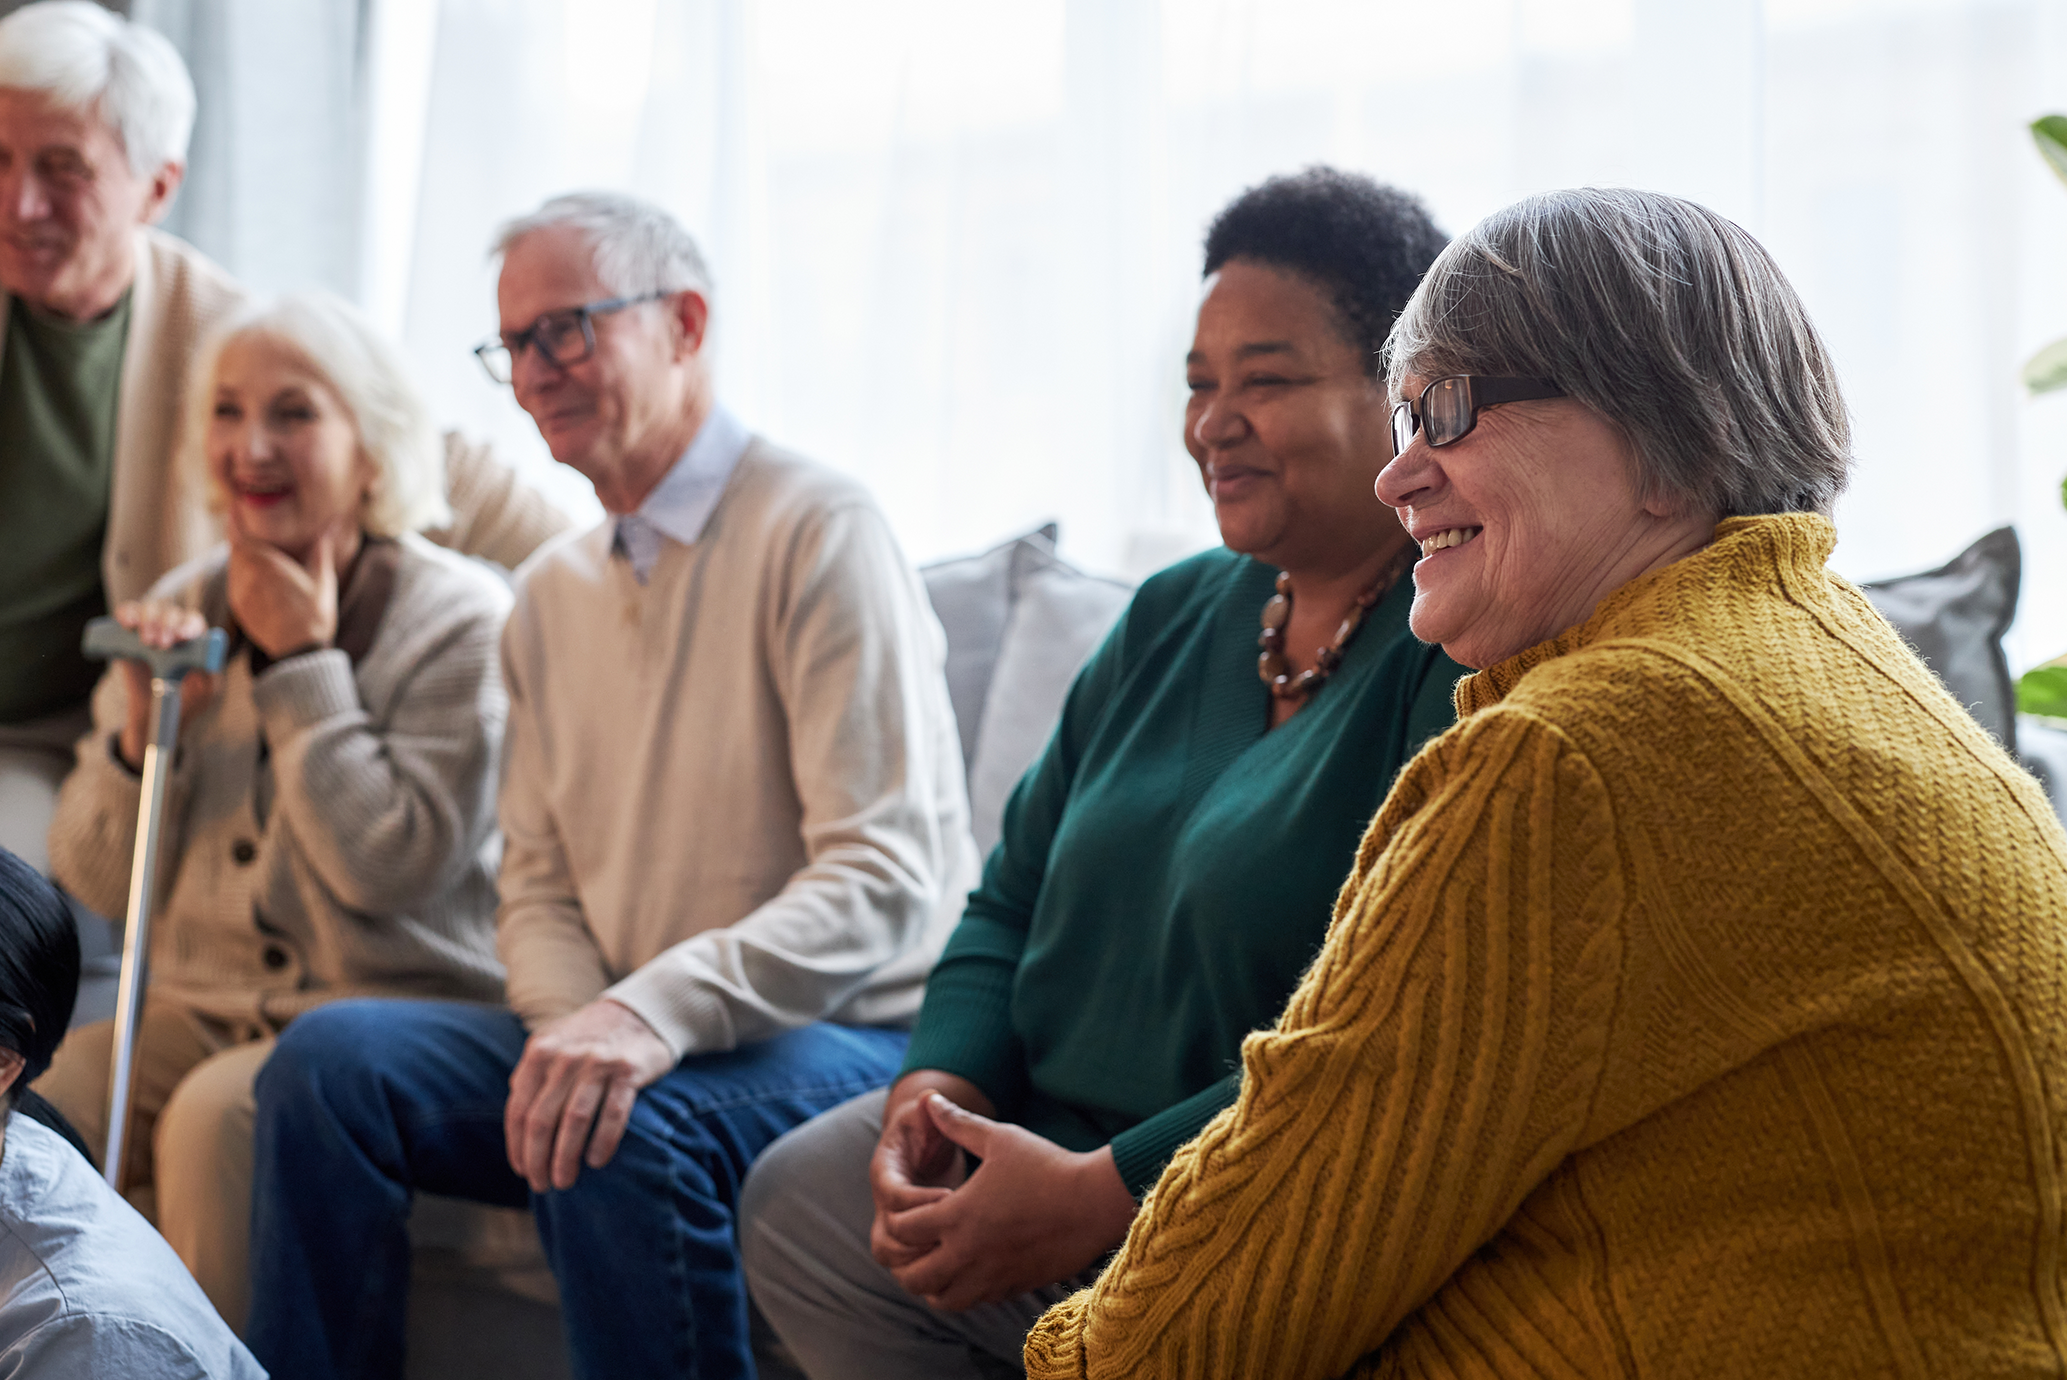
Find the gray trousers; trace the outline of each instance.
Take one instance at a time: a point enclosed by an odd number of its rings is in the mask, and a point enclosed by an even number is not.
[[[939,1311],[909,1293],[870,1254],[869,1235],[874,1209],[867,1168],[880,1135],[886,1092],[878,1090],[838,1106],[776,1140],[755,1163],[744,1188],[738,1216],[743,1258],[753,1300],[809,1380],[900,1380],[904,1377],[982,1378],[1023,1374],[1021,1355],[1026,1334],[1042,1312],[1089,1282],[1090,1275],[958,1314]]]

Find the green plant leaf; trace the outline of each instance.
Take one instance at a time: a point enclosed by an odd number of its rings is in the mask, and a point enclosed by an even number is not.
[[[2025,363],[2022,373],[2022,381],[2031,394],[2037,395],[2055,391],[2067,386],[2067,339],[2062,339],[2041,349]]]
[[[2067,116],[2051,114],[2032,122],[2030,129],[2040,152],[2054,172],[2063,182],[2067,182]]]
[[[2018,712],[2067,718],[2067,666],[2054,665],[2041,667],[2028,672],[2016,683]]]

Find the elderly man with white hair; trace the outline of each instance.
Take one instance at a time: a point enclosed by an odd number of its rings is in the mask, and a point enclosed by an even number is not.
[[[79,654],[82,626],[117,602],[138,597],[168,570],[208,548],[219,530],[193,490],[174,481],[172,459],[189,362],[202,338],[244,300],[237,284],[193,248],[154,229],[181,183],[196,97],[186,69],[169,41],[86,0],[45,0],[0,19],[0,317],[0,587],[0,842],[41,868],[54,797],[87,721],[86,699],[98,671]],[[513,567],[566,520],[485,452],[447,436],[446,470],[454,524],[435,539]]]
[[[500,338],[480,349],[492,375],[510,382],[557,458],[590,478],[610,520],[540,553],[524,571],[501,651],[511,706],[499,817],[505,838],[497,929],[512,1011],[455,1003],[364,1000],[330,1004],[290,1025],[258,1080],[249,1343],[276,1375],[393,1376],[402,1364],[409,1200],[415,1189],[533,1209],[560,1291],[574,1372],[581,1377],[754,1374],[733,1217],[739,1188],[754,1155],[788,1128],[892,1078],[924,983],[977,870],[939,626],[876,505],[855,483],[754,437],[714,399],[709,359],[710,281],[693,241],[666,213],[625,196],[558,197],[501,234]]]

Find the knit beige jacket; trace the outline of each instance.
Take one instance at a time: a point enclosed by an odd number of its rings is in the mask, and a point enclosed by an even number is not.
[[[612,551],[611,523],[545,548],[524,571],[502,649],[512,714],[500,814],[505,840],[498,936],[513,1008],[532,1026],[607,994],[633,1008],[680,1054],[728,1049],[821,1019],[873,1025],[907,1022],[976,872],[959,745],[943,675],[944,639],[920,585],[871,499],[851,481],[753,440],[697,542],[666,542],[645,586]]]
[[[2038,785],[1967,715],[1856,589],[1825,569],[1835,532],[1821,517],[1728,519],[1710,547],[1613,592],[1586,623],[1459,683],[1460,722],[1409,765],[1370,828],[1321,953],[1274,1030],[1248,1037],[1240,1099],[1175,1156],[1101,1279],[1042,1318],[1025,1348],[1029,1377],[1539,1377],[1763,1378],[2057,1376],[2066,1370],[2067,838]]]
[[[323,1000],[362,993],[497,999],[501,985],[492,934],[497,853],[493,808],[506,702],[496,665],[496,644],[512,598],[503,582],[477,564],[406,535],[392,592],[368,652],[355,664],[337,649],[295,656],[253,677],[247,653],[230,660],[213,701],[184,725],[170,788],[151,949],[152,986],[222,1015],[276,1024]],[[94,693],[94,725],[60,794],[51,832],[52,874],[88,906],[110,917],[124,914],[141,784],[110,748],[125,711],[125,685],[111,673]],[[170,573],[152,593],[199,609],[212,580],[219,589],[226,549]]]
[[[221,536],[220,523],[208,509],[200,486],[174,464],[189,366],[208,332],[247,300],[242,287],[196,249],[163,232],[148,228],[138,231],[129,331],[119,384],[110,512],[102,558],[104,583],[110,603],[138,597],[169,570],[206,552]],[[446,436],[447,490],[456,520],[450,529],[429,535],[441,544],[514,568],[539,544],[568,525],[567,518],[539,494],[525,486],[483,446],[469,444],[455,433]],[[12,300],[0,293],[0,347],[4,347],[6,315]]]

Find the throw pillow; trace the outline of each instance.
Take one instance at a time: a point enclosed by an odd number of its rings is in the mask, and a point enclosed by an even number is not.
[[[972,828],[980,852],[986,857],[998,839],[1003,807],[1023,774],[1047,745],[1073,680],[1132,598],[1129,584],[1089,575],[1055,556],[1052,547],[1026,543],[1014,555],[1011,611],[991,681],[969,769]]]
[[[1128,584],[1086,574],[1054,554],[1058,527],[1053,522],[978,555],[935,563],[920,571],[947,636],[947,677],[968,774],[974,837],[984,855],[996,843],[1004,801],[1047,741],[1073,678],[1132,596]]]
[[[981,554],[937,562],[920,569],[929,599],[947,637],[946,676],[959,732],[965,766],[974,759],[978,730],[1011,605],[1013,556],[1021,545],[1031,543],[1052,549],[1059,529],[1052,523]]]
[[[2014,688],[2001,639],[2015,616],[2021,573],[2021,552],[2014,528],[2004,527],[1985,535],[1951,561],[1932,571],[1863,585],[1867,597],[1916,650],[1961,704],[2013,754],[2017,750]]]

